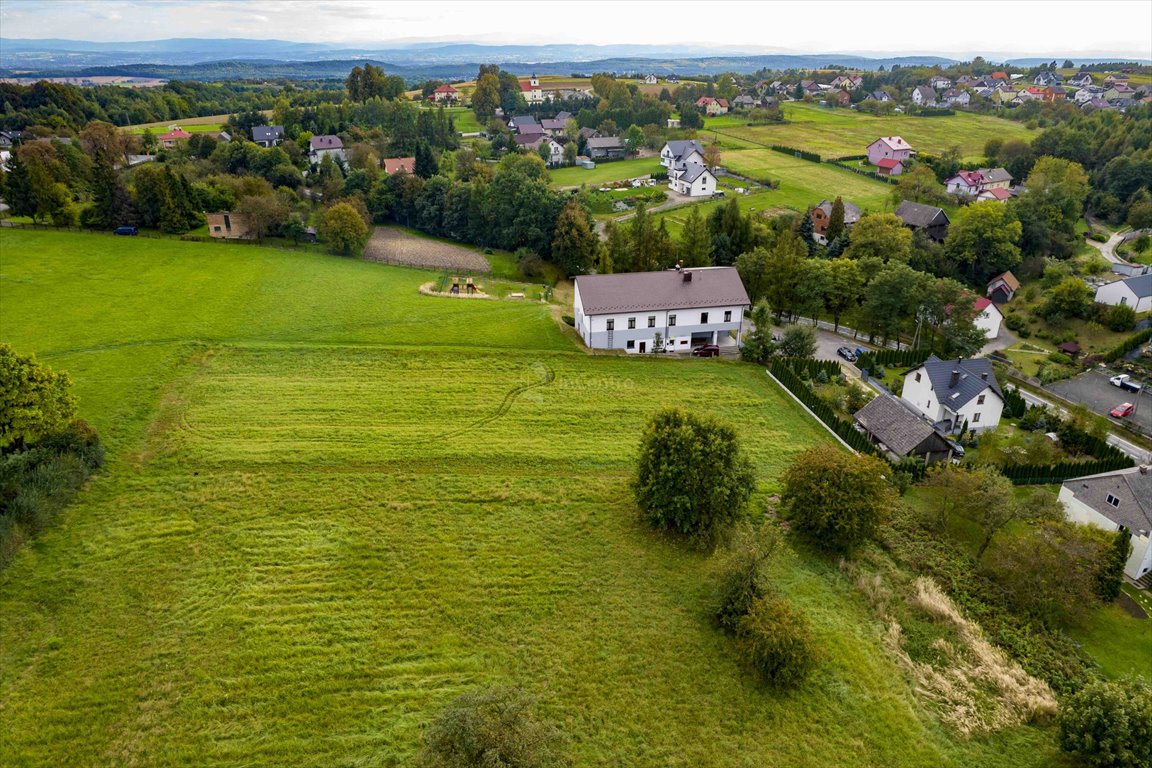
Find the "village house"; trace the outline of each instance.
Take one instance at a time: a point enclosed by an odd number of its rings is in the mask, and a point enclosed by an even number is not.
[[[666,169],[671,170],[680,165],[691,163],[704,164],[704,148],[701,142],[695,139],[688,140],[675,140],[666,142],[660,153],[660,162]]]
[[[1088,85],[1077,91],[1073,96],[1073,100],[1081,104],[1085,103],[1092,99],[1097,98],[1102,99],[1105,92],[1103,87],[1092,85]]]
[[[991,201],[1004,203],[1009,199],[1014,196],[1011,190],[1007,188],[1002,188],[996,187],[984,189],[977,194],[975,200],[979,202]]]
[[[531,133],[536,134],[540,134],[544,132],[542,127],[538,124],[536,118],[530,115],[521,115],[511,117],[507,123],[509,129],[514,131],[519,134],[526,134]]]
[[[1065,82],[1069,85],[1080,88],[1088,86],[1093,84],[1093,79],[1091,74],[1085,70],[1069,77]]]
[[[732,109],[750,109],[756,106],[757,102],[752,96],[746,95],[740,95],[732,100]]]
[[[177,126],[171,126],[168,131],[157,137],[159,144],[165,148],[172,148],[176,146],[178,142],[188,140],[192,135],[191,133],[182,129]]]
[[[574,312],[575,328],[588,347],[596,349],[616,349],[638,354],[660,351],[687,352],[697,346],[708,344],[737,349],[741,341],[744,311],[750,307],[750,301],[736,269],[731,267],[705,267],[700,268],[603,275],[582,275],[575,278]]]
[[[669,180],[668,187],[679,194],[693,197],[710,196],[717,191],[717,181],[712,172],[704,164],[693,162],[687,162],[676,166],[669,170],[668,175]]]
[[[211,213],[206,214],[208,230],[211,237],[221,239],[255,239],[256,235],[251,229],[247,218],[242,214],[231,212]]]
[[[1127,278],[1102,285],[1096,290],[1095,301],[1102,304],[1111,305],[1124,305],[1129,306],[1138,313],[1152,310],[1152,273]]]
[[[833,202],[825,199],[818,205],[811,209],[810,213],[813,225],[813,239],[822,244],[828,244],[826,235],[832,212]],[[862,211],[858,206],[846,201],[842,201],[844,208],[844,225],[846,230],[850,230],[855,223],[862,217]]]
[[[868,160],[872,165],[878,165],[881,159],[889,159],[905,161],[909,159],[913,153],[911,146],[899,136],[880,137],[865,148]]]
[[[1103,81],[1103,85],[1106,87],[1112,86],[1118,84],[1122,84],[1127,85],[1129,81],[1127,74],[1108,74]]]
[[[937,104],[937,95],[934,89],[928,86],[921,86],[914,88],[911,94],[911,100],[915,105],[923,107],[935,107]]]
[[[1063,86],[1057,85],[1049,85],[1044,92],[1044,100],[1048,102],[1067,100],[1067,91]]]
[[[825,95],[826,100],[830,103],[834,104],[839,107],[848,107],[851,103],[851,97],[847,90],[834,90]]]
[[[1066,480],[1062,485],[1058,496],[1070,521],[1094,526],[1109,531],[1124,530],[1130,534],[1131,551],[1124,567],[1124,575],[1133,580],[1145,578],[1152,570],[1152,471],[1147,464],[1135,467]]]
[[[830,87],[834,89],[841,89],[849,91],[853,91],[860,87],[863,81],[863,75],[851,74],[849,75],[842,75],[838,76],[831,81]]]
[[[986,290],[986,295],[995,303],[999,305],[1009,302],[1020,288],[1020,284],[1017,278],[1009,271],[993,278],[988,284]]]
[[[880,90],[875,90],[869,94],[868,98],[884,103],[889,102],[893,99],[891,97],[886,91]]]
[[[891,158],[882,158],[877,163],[877,174],[881,176],[900,176],[905,170],[905,166],[904,161]]]
[[[910,457],[920,459],[929,464],[944,461],[949,461],[958,450],[957,446],[920,413],[913,410],[903,401],[890,394],[882,393],[854,414],[854,420],[874,444],[883,451],[894,461]]]
[[[1033,81],[1035,86],[1046,87],[1052,85],[1060,85],[1063,81],[1063,76],[1057,72],[1046,70],[1037,74]]]
[[[983,168],[972,171],[962,171],[945,181],[946,193],[975,198],[985,191],[999,189],[1005,192],[1011,187],[1012,177],[1004,168]]]
[[[332,135],[312,136],[309,142],[309,157],[311,162],[318,163],[322,161],[325,156],[331,156],[334,160],[345,161],[345,154],[342,141],[338,136]]]
[[[606,159],[616,159],[623,158],[627,152],[623,140],[619,137],[599,137],[597,138],[589,138],[586,143],[586,150],[591,160]]]
[[[658,83],[658,77],[654,74],[647,74],[644,79],[645,84],[650,85],[654,85]]]
[[[944,91],[941,98],[944,105],[950,107],[969,107],[971,98],[970,94],[966,91],[953,88]]]
[[[932,89],[939,90],[945,90],[952,87],[952,81],[948,78],[942,75],[938,75],[932,77],[929,81],[929,85]]]
[[[273,126],[266,125],[262,126],[255,126],[251,129],[252,141],[257,144],[266,148],[276,146],[280,144],[284,138],[285,132],[284,126]]]
[[[941,208],[905,200],[896,208],[895,215],[902,220],[905,225],[914,230],[923,230],[931,240],[938,242],[943,242],[945,238],[950,221],[945,211]]]
[[[914,408],[931,420],[936,427],[947,434],[957,434],[966,428],[977,432],[993,429],[998,425],[1004,404],[1004,399],[990,362],[984,358],[944,360],[932,355],[922,364],[905,372],[901,397]]]
[[[9,149],[21,141],[22,135],[22,131],[9,130],[11,131],[0,131],[0,148],[5,149]]]
[[[460,95],[458,90],[449,84],[445,84],[436,88],[431,95],[432,101],[439,103],[452,104],[459,100]]]
[[[1004,318],[998,307],[989,297],[978,297],[974,303],[974,308],[977,314],[974,320],[974,325],[984,331],[985,338],[989,340],[996,339],[999,335]]]
[[[389,175],[401,172],[405,172],[410,174],[414,172],[415,161],[415,157],[399,157],[397,158],[387,158],[382,161],[384,173]]]
[[[729,104],[727,100],[723,99],[719,99],[707,96],[703,96],[696,101],[695,106],[699,109],[704,109],[705,113],[710,116],[722,115],[727,113],[729,109]]]

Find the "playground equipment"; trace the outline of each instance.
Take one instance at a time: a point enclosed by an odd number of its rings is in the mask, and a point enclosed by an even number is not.
[[[461,291],[461,278],[458,276],[453,276],[451,286],[449,291],[450,295],[460,295]],[[471,277],[466,277],[464,287],[467,293],[471,295],[478,293],[478,288]]]

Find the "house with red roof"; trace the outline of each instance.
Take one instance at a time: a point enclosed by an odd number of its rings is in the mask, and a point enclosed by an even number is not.
[[[543,103],[544,99],[543,91],[537,76],[533,74],[530,79],[519,81],[520,90],[523,97],[528,104],[538,104]]]
[[[437,103],[453,103],[459,99],[459,91],[449,84],[445,84],[436,88],[431,95],[432,100]]]
[[[973,304],[977,314],[974,320],[974,325],[983,330],[987,339],[992,340],[999,336],[1004,317],[994,302],[989,297],[978,297]]]
[[[975,197],[978,202],[988,201],[1005,202],[1013,195],[1009,189],[996,187],[994,188],[987,188],[983,190]]]
[[[897,176],[902,174],[905,170],[904,161],[893,158],[882,158],[876,163],[877,169],[877,173],[882,176]]]
[[[729,102],[725,99],[719,99],[707,96],[703,96],[698,99],[695,105],[698,109],[704,109],[707,115],[712,116],[726,114],[729,110]]]
[[[977,197],[986,191],[995,190],[1000,190],[1007,193],[1012,181],[1012,177],[1004,168],[981,168],[983,169],[961,171],[945,181],[946,191],[950,194],[972,197]],[[1007,199],[998,196],[989,199]]]
[[[160,145],[166,148],[170,148],[175,147],[178,141],[184,141],[191,138],[192,134],[176,126],[171,126],[169,130],[165,133],[160,135],[158,138]]]

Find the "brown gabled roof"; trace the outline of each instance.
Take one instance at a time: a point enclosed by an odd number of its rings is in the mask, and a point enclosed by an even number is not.
[[[899,400],[890,394],[880,394],[856,413],[854,418],[866,431],[896,454],[902,456],[906,456],[935,434],[933,451],[940,451],[949,447],[949,441],[937,432],[934,426],[918,414],[913,412]]]
[[[387,174],[393,174],[403,170],[408,173],[412,173],[414,169],[415,157],[401,157],[399,158],[391,158],[383,160],[384,172]]]
[[[590,315],[632,311],[686,309],[699,307],[750,306],[750,301],[736,269],[731,267],[708,267],[682,270],[578,276],[576,282],[584,313]]]
[[[989,287],[1001,280],[1014,292],[1020,288],[1020,284],[1017,278],[1009,271],[1008,271],[993,278],[988,285]]]

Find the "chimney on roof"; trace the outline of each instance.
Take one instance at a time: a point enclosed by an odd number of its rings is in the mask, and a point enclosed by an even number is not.
[[[692,272],[687,270],[682,272],[683,278],[683,282],[692,282]]]
[[[952,369],[951,374],[949,388],[954,388],[959,380],[959,371],[956,369]]]
[[[986,382],[988,379],[988,372],[984,372],[981,374],[981,378]]]
[[[1149,472],[1150,467],[1146,464],[1141,464],[1139,467],[1140,474],[1147,475]]]

